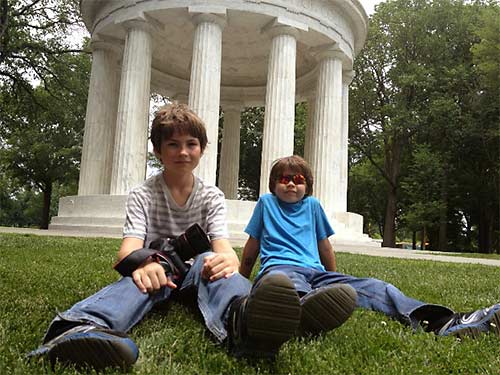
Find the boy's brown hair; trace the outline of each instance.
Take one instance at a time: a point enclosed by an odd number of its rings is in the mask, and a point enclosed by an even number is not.
[[[296,155],[292,155],[294,156],[284,157],[279,159],[274,162],[271,169],[269,180],[269,190],[275,195],[275,189],[276,183],[283,174],[285,170],[289,170],[294,173],[298,173],[302,174],[305,178],[306,182],[306,190],[305,195],[309,196],[313,194],[313,178],[312,171],[309,165],[302,157]]]
[[[186,104],[172,103],[159,109],[156,113],[152,125],[150,137],[153,147],[156,152],[161,152],[161,145],[163,141],[171,138],[175,133],[182,134],[188,134],[198,139],[200,143],[201,151],[203,152],[208,142],[205,124]]]

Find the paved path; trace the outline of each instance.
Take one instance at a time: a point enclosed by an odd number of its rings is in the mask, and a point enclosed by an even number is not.
[[[425,260],[429,260],[446,262],[459,263],[480,264],[500,267],[500,259],[473,258],[459,255],[445,255],[448,254],[461,254],[459,253],[448,253],[427,251],[415,250],[408,250],[396,248],[390,248],[382,247],[378,248],[374,247],[359,247],[338,245],[340,246],[336,246],[336,251],[357,254],[361,254],[375,256],[389,257],[409,259]]]
[[[450,254],[448,253],[414,250],[408,250],[396,248],[392,248],[368,246],[364,246],[342,245],[340,244],[335,247],[336,252],[342,252],[375,256],[411,259],[428,260],[457,263],[479,264],[500,267],[500,259],[468,258],[463,256],[441,255],[442,254]],[[0,227],[0,233],[19,233],[40,235],[61,236],[88,237],[97,237],[120,238],[115,235],[100,233],[89,233],[49,230],[45,230],[22,228]]]

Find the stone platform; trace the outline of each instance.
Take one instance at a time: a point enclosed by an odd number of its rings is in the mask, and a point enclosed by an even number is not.
[[[58,216],[52,218],[48,229],[54,231],[65,231],[69,233],[83,233],[87,232],[104,235],[120,236],[125,218],[125,211],[126,195],[91,195],[87,196],[71,196],[60,198]],[[362,232],[363,224],[363,217],[355,213],[343,212],[329,215],[330,222],[336,233],[332,238],[332,242],[336,245],[381,247],[380,242],[373,240]],[[250,218],[256,203],[251,201],[227,200],[227,217],[231,243],[235,246],[242,246],[247,238],[244,229]]]

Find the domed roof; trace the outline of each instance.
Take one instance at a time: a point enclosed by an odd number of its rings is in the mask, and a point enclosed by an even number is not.
[[[314,72],[317,65],[317,51],[333,45],[343,53],[344,69],[351,69],[353,59],[365,43],[369,19],[359,0],[282,0],[266,1],[254,0],[168,1],[144,0],[140,1],[128,0],[81,0],[80,5],[84,21],[93,38],[111,41],[117,44],[124,43],[126,32],[122,22],[135,19],[147,20],[153,27],[152,88],[165,95],[186,94],[188,90],[195,24],[191,21],[194,14],[207,12],[223,15],[225,22],[222,39],[221,99],[236,95],[248,103],[257,103],[263,100],[267,78],[267,65],[272,37],[266,31],[270,25],[275,23],[293,26],[297,28],[297,96],[304,96],[314,85]]]

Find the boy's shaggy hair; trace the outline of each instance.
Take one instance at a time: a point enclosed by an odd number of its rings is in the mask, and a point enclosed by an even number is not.
[[[304,159],[299,156],[293,155],[294,156],[284,157],[279,159],[274,162],[271,169],[269,180],[269,190],[275,195],[275,189],[276,183],[283,174],[285,170],[289,170],[295,173],[300,173],[305,177],[306,181],[306,190],[305,195],[309,196],[313,194],[313,178],[312,171],[308,163]]]
[[[153,147],[156,152],[161,152],[161,145],[163,141],[172,138],[175,133],[180,134],[188,134],[198,139],[200,143],[201,151],[203,152],[208,142],[205,124],[186,104],[171,103],[159,109],[154,118],[152,125],[150,137]]]

